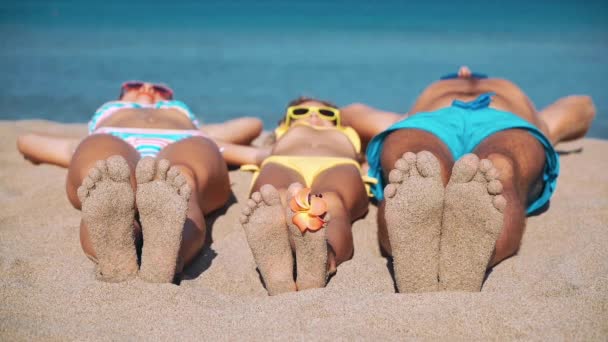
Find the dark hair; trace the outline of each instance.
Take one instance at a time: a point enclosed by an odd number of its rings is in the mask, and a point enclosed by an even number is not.
[[[289,102],[287,107],[296,106],[302,104],[302,103],[311,101],[318,102],[328,107],[338,109],[338,106],[328,101],[316,99],[316,98],[309,97],[303,96],[301,96],[295,99],[294,99]]]
[[[305,96],[301,96],[297,98],[292,100],[288,103],[287,108],[288,108],[292,106],[296,106],[306,102],[312,101],[320,103],[328,107],[339,109],[338,106],[328,101],[327,101]],[[285,116],[282,116],[280,120],[278,121],[278,125],[281,125],[285,120]]]

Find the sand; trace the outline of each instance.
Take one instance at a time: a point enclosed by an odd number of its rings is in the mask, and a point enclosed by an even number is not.
[[[493,268],[480,293],[440,292],[417,294],[396,294],[386,260],[381,257],[376,239],[375,207],[371,206],[368,216],[354,225],[355,254],[353,259],[339,266],[326,288],[268,297],[261,283],[239,219],[252,174],[234,171],[230,174],[234,198],[229,207],[207,220],[213,242],[187,271],[188,278],[177,285],[147,283],[137,278],[123,283],[107,283],[96,280],[94,266],[81,251],[78,232],[80,213],[71,207],[64,193],[66,170],[50,165],[34,166],[20,157],[15,148],[16,135],[27,130],[49,131],[82,136],[86,131],[85,125],[57,125],[41,121],[0,121],[0,340],[87,340],[220,339],[224,340],[347,339],[402,340],[406,338],[424,339],[561,340],[606,340],[608,336],[608,176],[608,141],[587,139],[559,146],[559,150],[584,150],[562,156],[562,174],[549,211],[529,219],[520,253]]]

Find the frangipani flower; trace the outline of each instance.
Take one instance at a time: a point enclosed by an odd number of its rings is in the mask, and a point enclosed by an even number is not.
[[[312,195],[310,193],[310,188],[302,188],[290,201],[289,205],[294,214],[292,221],[300,230],[303,234],[307,230],[316,231],[323,227],[326,222],[320,217],[327,212],[327,204],[320,196]]]

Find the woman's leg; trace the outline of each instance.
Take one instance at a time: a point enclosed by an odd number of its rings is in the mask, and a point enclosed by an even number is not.
[[[333,271],[339,264],[352,258],[353,252],[352,222],[361,217],[367,212],[369,203],[367,193],[364,185],[361,179],[361,175],[358,169],[352,165],[338,165],[322,172],[316,178],[311,188],[311,193],[316,194],[321,194],[323,199],[328,204],[328,212],[330,216],[330,220],[326,229],[326,238],[331,248],[328,255],[327,269]]]
[[[227,167],[216,145],[211,140],[200,137],[193,137],[168,145],[158,154],[156,161],[166,159],[174,169],[179,171],[189,186],[191,191],[187,202],[186,221],[180,228],[182,237],[179,249],[179,258],[181,262],[175,269],[176,273],[181,272],[184,266],[189,264],[197,256],[204,244],[206,232],[206,228],[204,216],[209,213],[224,206],[230,197],[230,186]],[[176,180],[173,184],[176,189],[182,185]],[[173,177],[170,170],[167,174],[168,182]],[[146,245],[145,234],[146,226],[144,224],[144,249]],[[142,255],[142,269],[145,261]],[[158,210],[157,215],[165,215]]]
[[[243,208],[242,215],[240,219],[246,234],[247,240],[254,258],[270,296],[286,292],[296,291],[296,285],[294,281],[293,268],[294,261],[286,221],[286,189],[290,184],[303,182],[301,176],[293,170],[277,164],[269,163],[262,168],[252,189],[252,195]]]
[[[83,140],[76,150],[69,165],[66,186],[67,196],[74,207],[82,210],[80,233],[81,244],[85,254],[98,263],[98,277],[104,280],[117,281],[126,279],[137,271],[137,261],[133,236],[139,236],[138,226],[134,224],[134,196],[135,182],[134,171],[139,155],[136,150],[122,140],[110,135],[100,134],[90,136]]]

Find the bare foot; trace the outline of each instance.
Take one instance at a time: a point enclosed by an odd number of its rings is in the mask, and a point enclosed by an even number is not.
[[[438,290],[438,278],[439,246],[444,196],[444,187],[441,180],[440,165],[436,157],[428,151],[423,151],[416,154],[409,152],[405,153],[395,164],[395,168],[389,174],[389,183],[385,188],[385,215],[394,264],[395,277],[399,292],[428,292]]]
[[[266,184],[261,187],[259,192],[253,193],[243,209],[240,219],[246,234],[247,240],[257,265],[266,285],[269,295],[274,295],[286,292],[292,292],[296,290],[293,274],[293,257],[289,241],[284,211],[278,191],[272,185]]]
[[[294,214],[288,205],[286,211],[287,224],[289,228],[289,234],[293,241],[296,255],[297,278],[296,282],[298,291],[313,288],[321,288],[326,285],[328,270],[328,250],[326,236],[326,226],[314,232],[309,230],[303,233],[292,221]],[[288,187],[287,194],[287,204],[303,186],[299,183],[293,183]],[[325,220],[330,220],[327,216]]]
[[[140,278],[150,282],[172,282],[175,275],[182,238],[183,227],[186,219],[189,198],[191,190],[184,177],[177,168],[171,166],[168,160],[160,160],[157,165],[156,159],[148,158],[141,159],[136,168],[136,177],[138,185],[137,192],[137,205],[142,225],[143,239],[142,262],[140,272]]]
[[[480,161],[475,154],[467,154],[455,163],[450,180],[446,188],[443,221],[440,250],[440,267],[439,276],[441,287],[446,290],[480,291],[487,267],[492,255],[495,245],[503,226],[503,211],[506,205],[506,201],[502,195],[502,184],[497,180],[498,174],[491,161],[486,159]]]
[[[88,229],[97,258],[97,278],[104,281],[113,282],[124,281],[137,273],[138,264],[134,240],[134,196],[129,179],[130,171],[128,164],[123,157],[116,155],[110,157],[106,160],[99,160],[89,172],[76,192],[82,204],[82,218]]]

